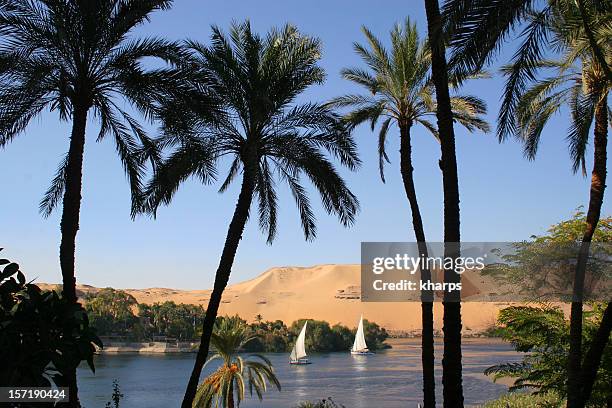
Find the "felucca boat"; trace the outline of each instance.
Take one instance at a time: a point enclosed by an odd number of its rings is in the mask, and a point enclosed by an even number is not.
[[[369,355],[373,354],[368,348],[365,339],[364,331],[363,326],[363,316],[361,316],[357,330],[354,343],[351,349],[351,354],[356,355]]]
[[[306,321],[300,333],[292,350],[290,357],[290,365],[302,365],[311,364],[308,359],[305,349],[305,337],[307,325]]]

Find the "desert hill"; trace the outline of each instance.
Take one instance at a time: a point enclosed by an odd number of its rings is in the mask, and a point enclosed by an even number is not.
[[[258,313],[266,320],[282,320],[288,324],[300,318],[310,318],[328,321],[332,324],[340,323],[351,327],[355,326],[361,314],[367,319],[374,321],[393,332],[419,332],[421,316],[421,309],[419,301],[402,303],[361,303],[360,298],[360,265],[318,265],[310,267],[279,267],[270,269],[253,279],[228,286],[223,297],[220,314],[237,314],[251,322]],[[149,304],[157,302],[172,301],[178,303],[207,305],[212,290],[178,290],[163,288],[149,288],[147,289],[124,289],[142,303]],[[465,302],[462,306],[464,334],[477,333],[485,330],[494,324],[498,310],[508,303],[472,302]],[[436,303],[434,311],[435,317],[435,329],[442,330],[442,304]],[[87,285],[79,285],[77,289],[82,293],[94,293],[100,289]]]

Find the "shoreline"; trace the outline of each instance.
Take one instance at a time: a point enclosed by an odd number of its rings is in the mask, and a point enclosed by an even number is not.
[[[96,353],[99,354],[143,354],[147,355],[164,354],[193,354],[197,353],[198,342],[182,342],[178,343],[152,342],[113,342],[103,348],[97,348]],[[496,337],[480,335],[470,335],[466,336],[462,336],[462,340],[476,341],[504,342],[500,337]],[[404,337],[389,337],[387,342],[391,343],[401,340],[415,340],[415,344],[418,344],[417,340],[421,338],[420,336],[406,336]],[[435,339],[442,340],[442,336],[436,336]],[[327,353],[337,353],[343,351],[331,351]],[[282,354],[285,352],[278,352],[277,354]],[[392,348],[393,344],[389,344]],[[382,349],[378,352],[386,350]]]

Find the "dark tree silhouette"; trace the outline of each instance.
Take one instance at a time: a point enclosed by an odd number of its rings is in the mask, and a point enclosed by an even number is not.
[[[460,238],[460,215],[457,164],[452,110],[449,89],[449,76],[446,59],[446,49],[442,31],[442,22],[439,7],[438,0],[425,0],[425,5],[428,27],[428,34],[432,57],[432,79],[435,86],[437,105],[437,120],[441,149],[441,159],[440,163],[443,179],[444,203],[444,239],[445,245],[444,254],[445,258],[455,258],[460,256],[459,248]],[[443,365],[443,400],[444,407],[454,408],[463,407],[462,367],[461,342],[461,312],[460,293],[445,292],[443,305],[444,311],[443,324],[444,340]],[[455,283],[460,281],[460,276],[451,269],[445,271],[444,276],[445,282]]]
[[[134,27],[147,21],[151,12],[168,8],[172,1],[152,0],[105,0],[96,2],[80,0],[16,0],[0,4],[0,148],[25,130],[30,121],[46,110],[57,111],[60,120],[72,122],[69,149],[40,205],[41,212],[48,216],[58,204],[62,202],[60,260],[63,283],[63,297],[76,304],[75,252],[81,202],[83,156],[88,118],[97,120],[100,125],[97,141],[110,137],[115,141],[118,155],[130,182],[133,198],[138,197],[146,147],[152,144],[138,121],[121,107],[121,99],[125,100],[149,118],[154,110],[153,100],[176,89],[171,68],[145,69],[140,61],[146,58],[157,58],[170,62],[180,62],[182,58],[180,45],[157,38],[129,39],[129,33]],[[75,366],[65,375],[71,388],[71,406],[78,406]]]
[[[182,404],[184,408],[192,406],[202,368],[207,358],[213,327],[224,290],[229,279],[233,261],[253,204],[256,199],[260,228],[266,232],[269,244],[275,238],[277,227],[277,181],[287,183],[297,205],[305,238],[312,239],[316,236],[315,216],[301,179],[308,179],[321,196],[324,209],[336,215],[344,226],[352,225],[359,204],[327,156],[332,156],[349,169],[355,169],[359,164],[355,145],[348,129],[330,108],[313,103],[295,104],[295,98],[310,86],[324,82],[324,72],[317,64],[321,53],[319,40],[301,35],[293,25],[271,30],[265,37],[252,33],[249,22],[232,25],[229,36],[214,26],[210,47],[190,41],[192,71],[204,74],[212,83],[211,88],[224,104],[224,112],[213,119],[202,116],[198,105],[188,98],[172,100],[164,111],[164,134],[158,142],[165,148],[175,147],[169,157],[159,165],[146,191],[142,211],[154,214],[161,204],[168,204],[181,183],[191,176],[197,176],[205,185],[216,180],[218,160],[225,159],[232,164],[219,190],[224,192],[233,180],[241,176],[241,187],[215,277],[214,287],[206,312],[200,346]]]
[[[600,362],[588,361],[583,368],[582,333],[583,307],[582,292],[590,244],[598,223],[604,196],[606,173],[608,115],[607,95],[612,81],[610,70],[609,26],[612,14],[611,3],[594,0],[572,0],[538,3],[532,0],[501,1],[497,0],[449,0],[444,7],[446,33],[453,47],[452,63],[460,72],[470,72],[493,60],[504,41],[514,33],[517,27],[522,28],[520,45],[509,66],[504,69],[507,76],[499,117],[498,135],[501,141],[509,135],[515,135],[525,142],[525,153],[530,158],[534,157],[543,127],[550,117],[566,102],[571,107],[573,122],[568,135],[574,172],[581,168],[586,175],[584,155],[589,138],[590,125],[595,121],[594,140],[594,159],[586,223],[574,279],[574,297],[571,308],[570,331],[570,350],[568,368],[568,408],[583,408],[589,398],[591,385]],[[610,333],[610,320],[603,319],[600,339],[592,344],[606,343]],[[553,76],[539,82],[535,81],[538,71],[554,68],[558,77]],[[552,61],[546,56],[550,49],[559,52],[563,61]],[[591,358],[601,358],[601,353],[592,350],[586,353]]]
[[[400,135],[400,169],[405,191],[411,210],[413,228],[421,256],[428,257],[428,249],[413,176],[412,151],[412,131],[414,126],[421,125],[439,142],[437,127],[429,120],[436,114],[436,104],[433,85],[429,73],[431,66],[431,53],[427,44],[419,39],[416,26],[407,19],[404,25],[396,25],[391,32],[392,50],[388,52],[380,41],[366,27],[362,28],[368,43],[368,47],[357,43],[353,47],[370,69],[366,70],[355,68],[342,70],[343,77],[367,89],[368,94],[341,96],[330,102],[332,106],[354,108],[343,118],[353,126],[369,121],[373,130],[382,117],[378,145],[380,175],[384,183],[384,163],[390,161],[386,151],[387,134],[394,125],[398,127]],[[422,354],[424,407],[435,407],[434,344],[433,321],[433,294],[425,290],[422,294]],[[486,112],[486,104],[477,97],[457,95],[451,98],[454,119],[471,131],[478,129],[487,132],[490,125],[479,116]],[[427,281],[431,279],[431,272],[424,268],[421,272],[421,279]]]

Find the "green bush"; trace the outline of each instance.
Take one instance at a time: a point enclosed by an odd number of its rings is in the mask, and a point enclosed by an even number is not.
[[[86,311],[81,305],[65,301],[56,291],[43,291],[35,284],[27,283],[24,275],[19,269],[19,265],[0,258],[0,336],[0,383],[4,386],[52,386],[51,381],[59,386],[65,385],[64,374],[78,366],[81,361],[86,361],[94,371],[93,358],[96,345],[103,347],[101,342],[90,326]]]
[[[314,402],[302,402],[295,407],[296,408],[346,408],[342,405],[338,404],[331,399],[333,398],[329,398]]]
[[[511,343],[517,351],[525,353],[522,362],[499,364],[488,368],[484,374],[492,374],[496,379],[506,377],[516,379],[510,391],[525,389],[541,394],[550,392],[563,398],[566,396],[567,364],[569,349],[569,323],[561,309],[555,306],[541,305],[539,306],[513,306],[501,310],[498,318],[503,339]],[[607,401],[612,397],[612,343],[607,343],[588,406],[596,407],[605,406]],[[584,311],[583,328],[583,343],[584,351],[588,349],[600,324],[605,304],[591,304],[591,310]]]
[[[559,408],[564,406],[564,400],[559,397],[557,393],[551,392],[540,394],[516,393],[508,393],[493,401],[490,401],[483,405],[482,408]]]

